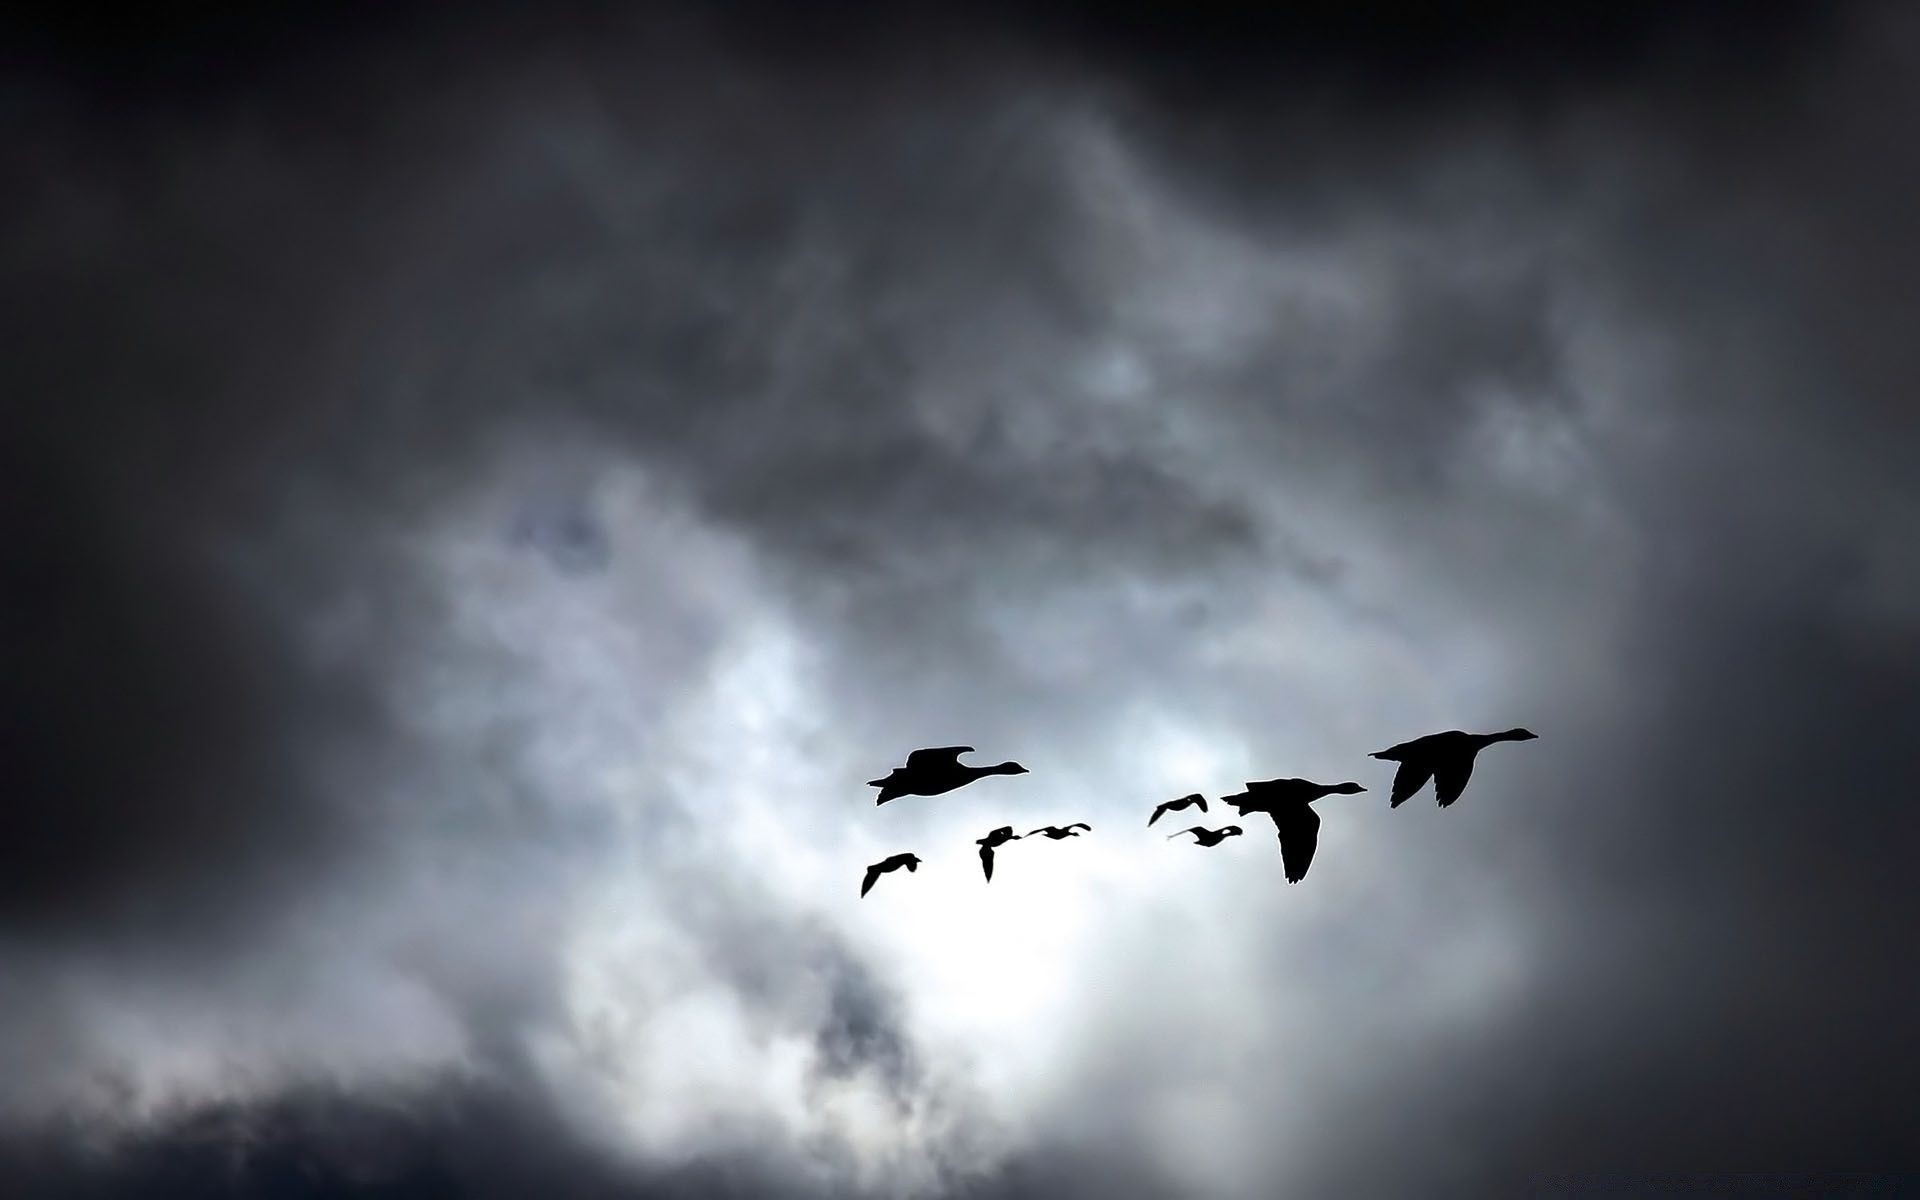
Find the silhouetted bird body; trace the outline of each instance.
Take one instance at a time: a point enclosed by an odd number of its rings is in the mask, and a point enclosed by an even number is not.
[[[1078,830],[1091,831],[1091,826],[1082,822],[1078,822],[1065,826],[1048,826],[1030,831],[1027,837],[1038,835],[1043,835],[1052,840],[1060,840],[1066,838],[1079,836]]]
[[[1390,807],[1397,807],[1416,793],[1431,777],[1439,807],[1447,807],[1459,798],[1471,776],[1477,754],[1486,747],[1497,742],[1534,739],[1538,736],[1522,727],[1491,734],[1477,734],[1454,730],[1428,735],[1373,753],[1370,757],[1399,763],[1390,795]]]
[[[1026,768],[1012,761],[989,766],[964,765],[957,761],[960,754],[973,752],[972,746],[947,747],[918,749],[910,753],[905,766],[894,768],[887,777],[868,781],[868,785],[881,789],[875,805],[882,805],[903,795],[931,796],[943,794],[990,775],[1026,773]]]
[[[915,871],[922,860],[912,853],[901,853],[889,857],[869,866],[866,871],[860,893],[863,898],[871,889],[880,875],[894,871],[904,866],[910,873]]]
[[[1153,811],[1146,825],[1150,827],[1167,812],[1180,811],[1196,805],[1203,814],[1208,811],[1207,802],[1201,794],[1194,793],[1158,805]]]
[[[1193,834],[1197,844],[1203,847],[1212,847],[1230,837],[1243,834],[1243,829],[1235,825],[1229,825],[1216,830],[1211,830],[1197,826],[1180,831],[1167,838],[1171,840],[1187,833]]]
[[[1223,802],[1236,808],[1242,816],[1263,811],[1275,822],[1285,875],[1289,883],[1299,882],[1305,875],[1317,849],[1320,817],[1311,807],[1313,802],[1327,795],[1361,793],[1367,789],[1356,783],[1326,785],[1303,779],[1286,778],[1247,782],[1247,791],[1222,798]]]
[[[990,882],[993,874],[994,860],[994,852],[996,848],[1013,840],[1020,840],[1020,835],[1014,834],[1010,826],[1002,826],[991,831],[986,837],[975,840],[980,847],[980,855],[986,880]]]

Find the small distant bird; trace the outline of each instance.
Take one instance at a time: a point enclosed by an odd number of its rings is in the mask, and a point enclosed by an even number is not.
[[[993,830],[984,838],[975,840],[980,847],[980,855],[986,879],[990,881],[993,874],[995,848],[1013,840],[1020,840],[1020,835],[1014,834],[1010,826],[1002,826]]]
[[[1248,791],[1224,797],[1223,802],[1233,806],[1244,816],[1252,812],[1266,812],[1272,819],[1276,827],[1282,855],[1284,874],[1291,884],[1304,878],[1316,851],[1320,817],[1311,807],[1311,803],[1327,795],[1363,793],[1366,789],[1357,783],[1348,782],[1334,785],[1325,785],[1302,779],[1285,778],[1247,783]]]
[[[1157,805],[1147,823],[1150,828],[1166,812],[1183,810],[1196,805],[1203,814],[1208,811],[1207,802],[1201,794],[1195,793]]]
[[[868,785],[881,789],[875,805],[882,805],[901,796],[910,795],[931,796],[946,793],[989,775],[1028,773],[1027,769],[1015,762],[1010,761],[990,766],[963,765],[957,761],[960,754],[972,752],[974,748],[967,746],[916,749],[909,754],[905,766],[895,768],[884,778],[868,781]]]
[[[871,889],[880,875],[891,872],[903,866],[911,873],[915,871],[922,860],[912,853],[902,853],[893,855],[869,866],[866,871],[860,893],[863,898]]]
[[[1078,830],[1086,830],[1090,832],[1092,827],[1084,822],[1077,822],[1064,826],[1049,826],[1030,831],[1027,837],[1038,835],[1043,835],[1052,840],[1060,840],[1066,838],[1079,836]]]
[[[1216,831],[1197,826],[1169,835],[1168,841],[1187,833],[1193,834],[1198,845],[1205,847],[1215,846],[1229,837],[1241,835],[1244,831],[1238,825],[1227,825]]]
[[[1497,742],[1536,739],[1537,735],[1524,728],[1513,728],[1500,733],[1476,734],[1454,730],[1425,736],[1373,753],[1370,757],[1400,763],[1391,788],[1390,807],[1397,807],[1416,793],[1431,777],[1439,807],[1448,807],[1459,798],[1471,775],[1477,754],[1486,747]]]

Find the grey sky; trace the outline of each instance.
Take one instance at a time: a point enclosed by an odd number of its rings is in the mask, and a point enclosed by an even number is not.
[[[1915,1068],[1910,734],[1920,707],[1913,120],[1920,29],[1898,8],[1663,12],[1630,5],[1605,18],[1275,19],[851,13],[809,24],[766,10],[385,17],[149,24],[118,41],[68,25],[26,30],[0,101],[18,151],[5,196],[8,775],[0,873],[0,1176],[22,1195],[759,1196],[1493,1195],[1565,1170],[1861,1170],[1911,1166]],[[1289,888],[1266,831],[1204,852],[1141,828],[1154,803],[1280,774],[1363,782],[1366,796],[1328,798],[1314,874]],[[1377,749],[1427,731],[1527,725],[1541,740],[1489,750],[1461,804],[1387,809]],[[913,746],[966,743],[1033,773],[876,809],[865,786]],[[1077,819],[1091,836],[1010,846],[984,889],[972,838]],[[864,865],[909,848],[928,861],[856,898]]]

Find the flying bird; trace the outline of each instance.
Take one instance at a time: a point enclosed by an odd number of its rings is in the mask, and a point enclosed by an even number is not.
[[[1063,826],[1049,826],[1030,831],[1026,836],[1043,835],[1052,840],[1060,840],[1066,838],[1079,836],[1078,830],[1086,830],[1090,832],[1092,827],[1084,822],[1078,822]]]
[[[1416,793],[1431,777],[1439,807],[1447,807],[1459,798],[1471,775],[1477,754],[1486,747],[1497,742],[1536,739],[1537,735],[1523,728],[1514,728],[1499,733],[1477,734],[1454,730],[1425,736],[1373,753],[1370,757],[1400,763],[1392,785],[1390,807],[1397,807]]]
[[[915,871],[922,860],[912,853],[903,853],[890,856],[877,863],[870,865],[866,871],[860,893],[863,898],[871,889],[880,875],[894,871],[903,866],[911,873]]]
[[[1205,847],[1215,846],[1229,837],[1241,835],[1244,831],[1240,826],[1229,825],[1216,830],[1211,830],[1197,826],[1169,835],[1168,841],[1187,833],[1193,834],[1198,845]]]
[[[1294,777],[1247,783],[1245,792],[1223,797],[1223,802],[1236,808],[1242,816],[1255,812],[1265,812],[1274,820],[1280,845],[1285,876],[1290,883],[1299,882],[1306,874],[1317,848],[1320,818],[1310,805],[1326,795],[1362,793],[1367,789],[1352,781],[1329,786]]]
[[[909,754],[905,766],[895,768],[884,778],[868,781],[868,785],[881,789],[875,805],[882,805],[901,796],[910,795],[931,796],[946,793],[989,775],[1028,773],[1027,769],[1015,762],[1010,761],[990,766],[963,765],[957,761],[960,754],[972,752],[974,748],[966,746],[916,749]]]
[[[980,855],[986,880],[990,882],[993,874],[995,848],[1013,840],[1020,840],[1020,835],[1014,834],[1010,826],[1002,826],[993,830],[984,838],[975,840],[980,847]]]
[[[1164,814],[1171,811],[1179,811],[1196,805],[1203,814],[1208,811],[1207,802],[1201,794],[1195,793],[1157,805],[1147,823],[1150,828]]]

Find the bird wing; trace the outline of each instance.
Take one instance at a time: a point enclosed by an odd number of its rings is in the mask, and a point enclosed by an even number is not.
[[[1315,854],[1320,823],[1319,817],[1306,803],[1288,807],[1283,815],[1279,813],[1274,814],[1286,878],[1290,883],[1300,881],[1306,873]]]
[[[870,865],[866,870],[860,893],[862,898],[869,892],[880,875],[887,869],[885,863]]]
[[[1439,806],[1446,807],[1458,799],[1468,782],[1474,766],[1475,756],[1469,753],[1443,762],[1437,766],[1434,772],[1435,793]]]
[[[1392,787],[1390,807],[1397,807],[1417,792],[1433,774],[1432,766],[1423,760],[1416,758],[1403,761],[1396,772]]]
[[[950,766],[956,765],[959,754],[972,752],[974,748],[969,746],[951,746],[949,747],[925,748],[914,750],[908,756],[906,765],[909,770],[919,770],[943,765]]]
[[[1402,761],[1409,755],[1418,755],[1428,746],[1435,735],[1424,735],[1424,736],[1393,745],[1382,751],[1372,753],[1370,757],[1392,761]]]
[[[1191,797],[1191,802],[1198,807],[1201,812],[1206,813],[1208,810],[1207,800],[1202,796],[1197,794]]]
[[[1091,832],[1092,828],[1089,824],[1082,822],[1076,822],[1064,827],[1069,830],[1076,828],[1084,829]]]
[[[1177,802],[1169,801],[1156,806],[1151,815],[1147,824],[1150,827],[1167,812],[1173,809]]]
[[[990,881],[993,873],[994,855],[993,848],[989,845],[981,845],[980,855],[986,880]]]

